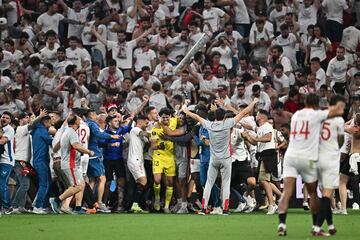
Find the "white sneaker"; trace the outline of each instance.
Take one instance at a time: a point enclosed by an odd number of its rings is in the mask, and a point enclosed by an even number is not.
[[[359,204],[355,202],[352,204],[352,209],[355,210],[359,210],[360,208],[359,209]]]
[[[246,203],[239,203],[238,207],[235,209],[235,211],[236,213],[243,212],[246,206]]]
[[[253,207],[249,207],[243,212],[248,213],[249,213],[253,212],[255,208]]]
[[[220,207],[216,207],[213,209],[214,210],[210,212],[210,214],[215,215],[222,215],[223,213],[222,208]]]
[[[107,208],[105,204],[101,202],[100,204],[99,202],[98,212],[107,213],[111,213],[111,211]]]
[[[181,208],[175,213],[180,214],[187,214],[188,212],[187,206],[183,207],[185,206],[181,206]]]
[[[172,212],[170,210],[169,207],[164,207],[163,209],[164,213],[168,214]]]
[[[347,215],[348,214],[346,209],[337,209],[339,210],[332,212],[335,214],[343,215]]]
[[[32,211],[32,213],[40,215],[43,215],[48,213],[45,209],[41,208],[38,208],[34,207]]]
[[[244,194],[243,198],[245,199],[246,203],[249,208],[254,208],[254,202],[252,197],[250,196],[245,196]]]
[[[269,205],[267,215],[271,215],[275,214],[278,207],[275,203],[274,205]]]

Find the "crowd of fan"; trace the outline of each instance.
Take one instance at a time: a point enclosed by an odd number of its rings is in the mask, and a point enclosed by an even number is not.
[[[227,109],[228,113],[236,114],[251,104],[254,98],[259,99],[255,110],[241,120],[239,125],[233,129],[230,147],[234,148],[231,190],[237,212],[254,210],[268,207],[268,214],[276,213],[276,200],[257,194],[265,182],[269,183],[275,199],[280,198],[282,160],[290,133],[289,123],[293,113],[303,108],[306,94],[315,92],[320,98],[320,108],[327,108],[331,96],[341,93],[347,100],[346,120],[352,119],[360,110],[360,29],[360,1],[330,0],[142,0],[106,0],[88,1],[1,0],[0,10],[0,109],[2,130],[0,141],[0,193],[2,212],[8,214],[31,212],[38,214],[47,214],[50,208],[49,200],[61,202],[61,212],[68,213],[122,212],[131,210],[137,212],[158,211],[162,205],[164,212],[186,213],[200,209],[210,158],[209,134],[203,127],[187,118],[180,108],[187,101],[189,109],[207,119],[214,120],[216,109]],[[278,171],[268,179],[259,177],[256,140],[251,134],[259,119],[269,121],[273,128],[273,139],[277,153]],[[62,143],[67,126],[76,126],[81,146],[76,145],[81,154],[81,161],[75,163],[82,171],[83,184],[75,184],[64,166],[64,154],[71,154],[72,147],[65,148]],[[211,191],[211,205],[215,214],[226,210],[221,204],[221,184],[219,178]],[[195,51],[192,59],[176,72],[175,67],[202,37],[205,32],[211,40]],[[128,157],[135,152],[142,151],[144,168],[138,172],[129,169]],[[165,151],[177,170],[165,166],[163,174],[155,169],[159,164],[155,151]],[[140,143],[130,133],[137,128],[141,129],[141,150],[131,145]],[[70,188],[77,193],[73,199],[64,193]]]

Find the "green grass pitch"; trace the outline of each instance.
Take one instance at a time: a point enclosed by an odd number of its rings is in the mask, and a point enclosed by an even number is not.
[[[278,220],[277,215],[267,216],[263,211],[250,214],[232,214],[228,216],[213,216],[209,215],[205,216],[194,215],[136,214],[120,214],[72,215],[49,215],[41,216],[26,214],[28,215],[16,215],[6,216],[2,215],[0,218],[0,239],[40,239],[52,240],[57,239],[65,240],[96,239],[100,240],[105,239],[153,240],[158,239],[172,240],[177,239],[185,240],[202,239],[209,240],[242,239],[246,240],[251,239],[278,239],[276,232]],[[288,235],[285,239],[313,239],[310,234],[311,220],[309,212],[305,212],[301,209],[292,209],[288,215],[287,223]],[[334,222],[337,228],[338,232],[336,236],[331,237],[331,239],[360,239],[360,212],[350,211],[348,216],[334,216]]]

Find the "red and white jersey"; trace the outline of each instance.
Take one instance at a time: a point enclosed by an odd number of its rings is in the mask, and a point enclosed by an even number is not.
[[[306,160],[318,160],[319,150],[320,134],[321,132],[322,122],[328,118],[329,110],[315,110],[310,108],[306,108],[296,112],[291,119],[291,125],[290,140],[288,148],[285,154],[285,158],[289,157],[305,159]]]
[[[338,136],[343,135],[344,135],[344,119],[341,117],[338,117],[334,118],[328,119],[322,123],[322,128],[320,137],[319,154],[322,155],[331,156],[335,156],[340,155],[338,140]],[[332,160],[330,157],[328,160]]]
[[[76,132],[77,132],[78,135],[80,139],[80,143],[82,144],[84,148],[88,148],[89,139],[90,135],[90,130],[88,126],[85,122],[81,121],[80,125]]]

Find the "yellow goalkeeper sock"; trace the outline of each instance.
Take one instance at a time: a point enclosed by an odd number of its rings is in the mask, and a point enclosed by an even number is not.
[[[165,208],[169,208],[170,202],[172,197],[173,191],[173,187],[166,187],[165,203]]]
[[[154,190],[155,198],[156,200],[160,200],[160,184],[158,184],[154,183],[153,188],[154,186]]]

